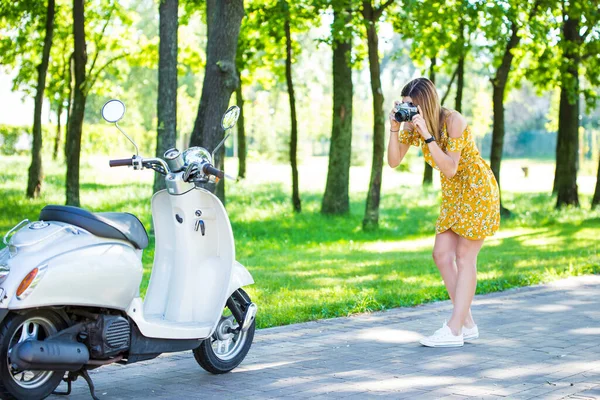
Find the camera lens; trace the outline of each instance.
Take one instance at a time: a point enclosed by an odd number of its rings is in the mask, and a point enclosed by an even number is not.
[[[395,113],[395,120],[398,122],[405,122],[409,121],[409,114],[408,110],[402,109],[401,109]]]

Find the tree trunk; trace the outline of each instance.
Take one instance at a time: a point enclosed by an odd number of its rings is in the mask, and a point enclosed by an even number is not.
[[[291,122],[290,159],[292,174],[292,201],[294,212],[301,212],[301,201],[299,195],[299,184],[297,158],[297,144],[298,140],[297,121],[295,98],[292,76],[292,48],[289,10],[284,23],[284,28],[286,39],[286,79],[290,104]],[[288,6],[286,1],[285,5],[287,10]]]
[[[159,35],[160,39],[159,46],[158,87],[157,116],[158,125],[157,130],[156,157],[162,157],[165,151],[176,146],[177,128],[177,66],[178,44],[178,0],[160,0],[159,5]],[[154,193],[166,188],[164,177],[160,174],[154,174]]]
[[[455,110],[462,113],[462,101],[464,85],[464,72],[465,56],[466,55],[462,54],[458,61],[457,72],[457,82],[455,102]]]
[[[45,34],[42,57],[41,61],[37,68],[38,75],[35,100],[34,111],[32,154],[32,161],[29,170],[27,193],[27,197],[32,198],[36,198],[40,195],[43,176],[42,159],[41,155],[42,141],[42,127],[41,118],[44,94],[52,40],[54,26],[55,4],[55,0],[48,0],[47,14],[45,28]]]
[[[384,97],[381,85],[380,72],[380,63],[378,51],[378,43],[377,24],[378,18],[373,11],[371,0],[363,1],[363,15],[367,33],[367,37],[369,64],[373,102],[374,127],[373,128],[373,150],[372,165],[369,189],[367,196],[365,215],[363,221],[363,230],[370,230],[378,227],[380,196],[382,180],[382,171],[385,148],[385,114],[383,108]]]
[[[577,183],[577,164],[579,144],[579,80],[578,69],[580,60],[578,54],[578,47],[580,43],[579,28],[579,20],[567,17],[563,23],[564,59],[567,66],[566,72],[562,74],[559,114],[559,122],[557,143],[555,183],[557,194],[556,208],[566,205],[579,206]]]
[[[433,168],[424,160],[424,169],[423,182],[423,186],[431,186],[433,181]],[[429,78],[435,86],[435,68],[437,60],[435,56],[431,58]]]
[[[457,72],[458,74],[459,65],[456,67],[447,86],[446,91],[442,97],[440,102],[442,106],[444,105],[447,98],[451,90],[452,85],[454,81],[456,78]]]
[[[86,82],[86,67],[87,59],[84,24],[84,0],[73,0],[74,69],[75,83],[72,110],[69,121],[68,131],[66,141],[66,160],[67,164],[66,183],[66,205],[80,206],[79,186],[80,158],[82,128],[84,116],[86,99],[86,94],[84,90],[84,86]]]
[[[54,143],[53,154],[53,160],[56,161],[58,157],[58,150],[60,145],[61,137],[62,132],[61,131],[62,128],[61,123],[61,118],[63,111],[63,107],[62,98],[58,105],[58,108],[56,113],[57,117],[57,126],[55,139]]]
[[[74,85],[74,54],[72,53],[69,59],[68,90],[68,96],[66,112],[65,135],[65,146],[64,150],[65,162],[67,158],[67,149],[68,145],[67,140],[71,117],[73,103]]]
[[[591,205],[593,209],[599,205],[600,205],[600,151],[599,153],[598,162],[598,166],[597,179],[594,193]]]
[[[504,104],[503,105],[506,86],[513,58],[514,58],[512,50],[517,47],[520,41],[517,24],[513,22],[511,28],[512,35],[506,45],[502,60],[500,65],[496,71],[495,77],[491,81],[493,88],[493,130],[490,160],[491,168],[500,189],[500,171],[505,133]],[[502,215],[508,215],[511,213],[502,205],[502,201],[500,206]]]
[[[200,103],[196,119],[190,140],[190,146],[202,146],[212,151],[223,138],[223,131],[220,123],[222,116],[226,110],[232,93],[239,85],[235,62],[237,45],[242,18],[244,14],[243,0],[206,0],[207,22],[207,59]],[[216,168],[224,170],[224,146],[217,153],[213,162]],[[224,202],[224,180],[221,180],[216,189],[217,196]],[[204,185],[208,190],[215,191],[215,184]]]
[[[236,90],[236,103],[240,109],[240,113],[237,125],[238,144],[238,179],[244,179],[246,176],[246,156],[247,152],[246,143],[245,124],[244,115],[244,103],[242,87],[241,78],[240,79],[239,84]]]
[[[322,203],[321,213],[326,214],[345,214],[349,212],[349,181],[351,157],[352,129],[352,98],[353,94],[352,71],[350,64],[350,56],[352,48],[351,39],[345,39],[335,38],[333,45],[333,116],[326,187]],[[338,10],[334,12],[334,24],[341,19],[347,22],[349,17],[343,12]]]

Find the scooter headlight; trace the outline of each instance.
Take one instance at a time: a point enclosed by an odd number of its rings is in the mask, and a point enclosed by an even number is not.
[[[8,261],[11,257],[11,255],[8,248],[3,248],[5,249],[0,250],[0,283],[1,283],[6,279],[10,272],[10,268],[8,265]]]

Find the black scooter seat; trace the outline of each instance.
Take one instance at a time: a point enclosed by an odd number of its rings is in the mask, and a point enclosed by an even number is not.
[[[82,228],[97,236],[128,241],[138,249],[145,249],[148,245],[148,236],[145,228],[139,219],[132,214],[128,213],[105,212],[103,213],[93,213],[81,208],[70,206],[48,205],[43,208],[40,213],[39,219],[45,221],[56,221],[71,224]]]

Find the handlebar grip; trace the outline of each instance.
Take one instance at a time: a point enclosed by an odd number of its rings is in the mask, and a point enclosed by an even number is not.
[[[109,166],[112,167],[128,166],[132,166],[133,164],[133,158],[128,158],[130,159],[122,159],[110,160],[109,162]]]
[[[206,174],[214,175],[220,179],[224,179],[224,172],[220,170],[209,164],[206,164],[203,168],[203,172]]]

